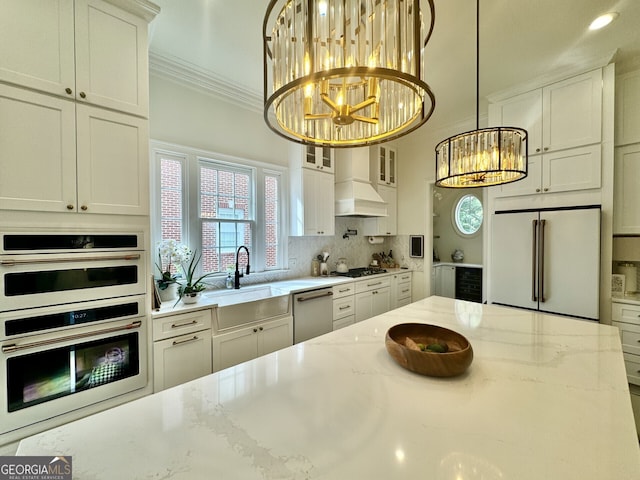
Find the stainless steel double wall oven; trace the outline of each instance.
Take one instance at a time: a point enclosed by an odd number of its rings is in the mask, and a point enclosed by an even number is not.
[[[3,381],[0,394],[0,435],[144,388],[148,383],[147,362],[147,333],[146,256],[143,233],[50,233],[0,232],[0,365]]]

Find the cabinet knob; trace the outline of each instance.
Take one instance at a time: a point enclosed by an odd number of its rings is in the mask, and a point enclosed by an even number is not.
[[[550,190],[548,189],[550,188],[546,187],[543,189],[545,193],[546,192]]]
[[[264,330],[263,327],[259,327],[259,330],[262,331]]]
[[[549,149],[549,147],[544,147],[544,151],[548,151]]]
[[[536,148],[535,150],[537,153],[541,151],[541,149],[540,148]]]
[[[258,329],[256,328],[254,328],[253,331],[255,333],[257,333]]]
[[[84,92],[80,92],[79,95],[81,98],[85,99],[86,97],[86,93]]]
[[[535,192],[536,191],[538,193],[541,191],[540,188],[536,188]]]
[[[69,210],[73,210],[74,209],[74,205],[73,204],[69,204],[65,207]]]
[[[82,205],[81,208],[81,210],[85,211],[89,208],[85,205]]]
[[[72,89],[68,87],[65,90],[66,93],[70,95],[71,94],[73,93]]]

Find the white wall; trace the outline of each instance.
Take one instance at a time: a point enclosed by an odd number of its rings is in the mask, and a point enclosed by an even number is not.
[[[177,144],[228,155],[285,166],[288,164],[288,142],[271,131],[264,121],[261,113],[237,106],[208,94],[182,86],[158,76],[150,75],[150,139]]]

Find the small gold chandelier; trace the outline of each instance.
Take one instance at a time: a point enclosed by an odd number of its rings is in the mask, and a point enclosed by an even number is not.
[[[424,78],[423,50],[434,28],[434,0],[426,0],[430,13],[429,29],[426,34],[419,0],[271,0],[264,18],[263,28],[264,48],[264,119],[273,131],[286,138],[304,144],[343,147],[370,145],[397,138],[418,128],[428,120],[435,108],[435,98]]]
[[[436,186],[455,188],[482,187],[510,183],[526,177],[528,156],[527,131],[516,127],[494,127],[479,130],[479,0],[477,0],[476,17],[476,130],[455,135],[440,142],[436,147]]]

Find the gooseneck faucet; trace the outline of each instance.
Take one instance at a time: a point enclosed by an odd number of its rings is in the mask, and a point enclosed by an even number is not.
[[[242,245],[238,249],[236,253],[235,275],[234,288],[239,290],[240,286],[240,278],[244,276],[239,270],[239,261],[238,261],[240,250],[243,249],[246,251],[247,256],[246,275],[250,275],[249,251],[246,246]]]

